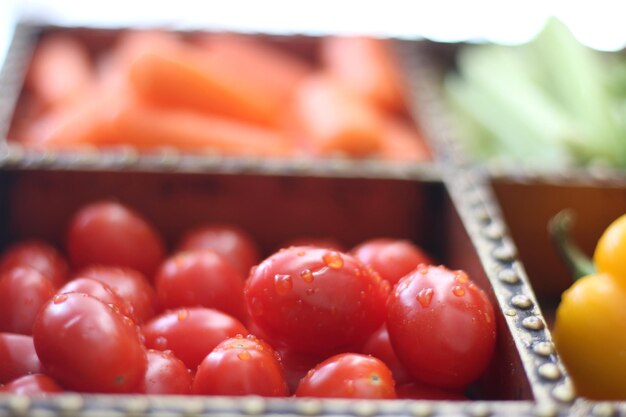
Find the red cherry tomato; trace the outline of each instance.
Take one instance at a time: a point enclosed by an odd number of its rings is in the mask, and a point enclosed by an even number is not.
[[[493,306],[484,292],[473,283],[463,271],[451,271],[442,266],[422,266],[398,282],[389,298],[387,325],[391,342],[397,355],[416,380],[437,387],[451,389],[462,389],[477,379],[484,371],[491,359],[494,350],[496,337],[496,326]]]
[[[4,251],[0,259],[0,274],[19,266],[30,267],[38,271],[52,282],[54,287],[58,288],[64,284],[68,278],[69,268],[64,258],[56,248],[43,241],[35,239],[14,244]]]
[[[33,327],[33,335],[35,348],[42,364],[44,371],[66,388],[78,391],[112,393],[135,392],[145,373],[147,358],[137,327],[130,319],[122,315],[99,300],[86,294],[70,293],[57,295],[42,308]]]
[[[70,221],[67,242],[67,251],[72,265],[76,268],[81,268],[93,265],[108,265],[133,268],[151,278],[165,256],[165,248],[162,239],[152,225],[143,217],[129,208],[119,203],[111,201],[103,201],[86,205],[77,211]]]
[[[242,336],[227,339],[219,344],[212,352],[207,355],[198,368],[193,384],[193,393],[204,395],[255,395],[276,397],[288,395],[288,388],[281,365],[276,354],[270,346],[250,334],[246,339]]]
[[[407,240],[384,238],[376,238],[364,242],[352,249],[351,253],[365,264],[370,266],[392,285],[396,283],[404,276],[412,271],[420,264],[432,264],[431,260],[418,246]]]
[[[419,382],[406,383],[408,384],[398,385],[396,388],[396,392],[399,399],[431,400],[458,401],[468,401],[469,399],[462,393],[456,391],[448,390],[430,386]]]
[[[0,333],[0,384],[7,383],[19,377],[31,374],[41,372],[41,365],[35,350],[32,336],[9,333]]]
[[[148,350],[147,354],[148,364],[146,372],[143,380],[139,387],[138,393],[151,394],[178,394],[178,395],[191,394],[192,376],[190,372],[182,361],[174,356],[172,352],[164,352],[153,350]]]
[[[296,397],[350,398],[377,399],[396,399],[395,384],[390,371],[382,361],[370,356],[352,353],[343,353],[332,357],[319,364],[302,379],[296,391]]]
[[[373,333],[363,346],[361,353],[373,356],[384,362],[391,371],[394,379],[398,385],[414,381],[413,378],[400,361],[394,351],[390,341],[386,325],[383,325],[380,329]]]
[[[137,323],[141,324],[152,318],[155,314],[157,302],[156,292],[145,276],[139,272],[130,268],[124,268],[109,266],[90,266],[78,272],[74,277],[82,277],[94,279],[110,286],[114,292],[127,302]]]
[[[350,255],[326,249],[310,247],[292,247],[279,251],[262,262],[252,273],[246,284],[244,295],[252,320],[273,340],[295,351],[323,354],[348,346],[361,343],[384,322],[388,284]]]
[[[259,262],[259,250],[253,238],[247,233],[241,229],[232,225],[220,224],[214,224],[196,227],[185,234],[182,238],[178,246],[178,251],[191,251],[199,249],[211,249],[220,255],[236,269],[244,281],[248,277],[251,267],[255,265]]]
[[[10,393],[20,395],[25,395],[29,396],[36,395],[62,392],[63,390],[53,379],[46,375],[42,374],[33,374],[20,377],[14,380],[2,387],[0,387],[0,392]]]
[[[238,334],[247,335],[248,332],[241,322],[231,316],[214,309],[202,308],[184,308],[166,312],[153,318],[142,327],[146,345],[149,348],[162,351],[171,350],[177,358],[183,361],[190,370],[194,371],[207,354],[211,352],[219,343],[227,338],[236,336]]]
[[[128,303],[113,291],[111,287],[104,283],[90,278],[76,278],[70,281],[57,291],[57,294],[72,293],[80,293],[87,294],[96,298],[118,311],[122,314],[130,318],[136,323],[136,320]]]
[[[34,321],[40,307],[54,295],[55,289],[51,281],[36,270],[29,267],[18,267],[0,275],[0,331],[31,335]]]
[[[193,307],[200,306],[210,308],[214,308],[236,317],[241,320],[245,320],[246,314],[243,293],[243,282],[235,269],[221,256],[209,248],[190,252],[181,252],[172,256],[165,261],[157,273],[155,280],[156,293],[161,307],[167,309],[182,307]]]

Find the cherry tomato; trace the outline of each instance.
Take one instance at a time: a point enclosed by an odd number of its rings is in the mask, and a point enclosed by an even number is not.
[[[33,268],[50,280],[55,288],[62,286],[68,279],[69,268],[64,258],[55,247],[41,240],[33,239],[14,244],[4,251],[0,259],[0,274],[19,266],[25,266]]]
[[[90,278],[76,278],[70,281],[57,291],[57,294],[72,293],[80,293],[87,294],[96,298],[118,311],[122,314],[137,322],[128,303],[113,291],[111,287],[104,283]]]
[[[199,249],[211,249],[220,255],[238,271],[243,280],[247,279],[251,268],[259,262],[259,250],[253,238],[247,233],[241,229],[232,225],[222,224],[214,224],[196,227],[185,234],[182,238],[178,246],[178,251],[191,251]]]
[[[114,292],[127,302],[137,323],[141,324],[153,317],[155,314],[157,302],[156,292],[145,276],[141,273],[130,268],[124,268],[109,266],[90,266],[78,272],[74,277],[82,277],[94,279],[110,286]]]
[[[206,357],[199,366],[194,380],[192,389],[194,394],[211,395],[255,395],[276,397],[288,395],[288,388],[281,365],[276,354],[270,346],[264,342],[251,335],[245,337],[241,336],[230,338],[222,342],[210,353]]]
[[[108,265],[133,268],[151,278],[165,256],[165,248],[162,239],[152,225],[143,217],[129,208],[117,202],[109,201],[101,201],[84,206],[75,213],[70,222],[67,240],[67,252],[72,265],[76,268],[81,268],[93,265]]]
[[[33,374],[20,377],[14,380],[2,387],[0,387],[0,392],[31,396],[36,395],[62,392],[63,390],[53,379],[46,375],[42,374]]]
[[[7,383],[17,378],[29,374],[41,372],[41,365],[35,350],[32,336],[9,333],[0,333],[0,384]]]
[[[252,273],[246,284],[244,293],[249,312],[254,322],[273,340],[295,351],[323,354],[348,346],[361,343],[384,322],[388,284],[352,256],[327,249],[302,246],[281,250],[263,261]]]
[[[92,296],[78,293],[58,294],[42,308],[33,327],[33,335],[35,348],[42,364],[44,371],[66,388],[77,391],[121,393],[134,392],[145,374],[147,360],[137,327],[132,321]]]
[[[374,332],[366,342],[361,350],[361,353],[373,356],[383,361],[392,372],[393,377],[397,384],[404,384],[413,381],[413,378],[400,361],[394,351],[390,341],[386,325],[383,325],[380,329]]]
[[[486,294],[471,281],[465,272],[449,270],[442,266],[422,266],[398,282],[389,298],[387,323],[390,339],[396,353],[406,368],[416,380],[436,387],[452,389],[462,389],[478,378],[484,371],[491,359],[494,350],[496,337],[496,327],[493,307]]]
[[[199,306],[217,309],[234,316],[241,320],[245,319],[246,313],[243,295],[243,282],[235,269],[221,256],[209,248],[195,251],[177,253],[166,260],[157,273],[155,280],[156,293],[161,307],[166,309],[182,307],[194,307]]]
[[[392,285],[396,283],[407,274],[412,271],[420,264],[432,264],[431,260],[418,246],[407,240],[384,238],[374,238],[366,241],[355,247],[351,253],[365,264],[370,266]]]
[[[183,361],[188,368],[194,371],[207,354],[211,352],[219,343],[227,338],[236,336],[238,334],[247,335],[248,332],[241,322],[231,316],[214,309],[202,308],[183,308],[166,312],[153,318],[142,327],[146,345],[149,348],[162,351],[171,350],[177,358]]]
[[[352,353],[344,353],[333,356],[316,366],[301,381],[296,391],[296,397],[350,398],[377,399],[396,399],[395,384],[390,371],[382,361],[370,356]]]
[[[145,375],[138,391],[145,394],[175,394],[182,395],[191,393],[192,377],[190,372],[182,361],[174,356],[172,352],[164,352],[153,350],[148,350],[147,355],[148,363]]]
[[[396,386],[396,392],[399,399],[430,400],[461,401],[468,401],[469,399],[462,393],[456,391],[443,389],[431,386],[418,382],[413,382]]]
[[[17,267],[0,275],[0,331],[31,335],[34,321],[40,307],[54,295],[55,289],[51,281],[36,270],[29,267]]]

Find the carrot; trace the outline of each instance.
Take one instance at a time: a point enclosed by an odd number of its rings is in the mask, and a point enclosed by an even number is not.
[[[390,46],[386,40],[360,36],[333,36],[322,39],[320,50],[320,59],[325,70],[329,73],[356,95],[392,111],[405,112],[406,104],[403,95],[404,87],[398,63],[395,60]]]
[[[416,128],[411,122],[395,116],[390,115],[386,115],[383,120],[383,138],[380,150],[380,154],[381,158],[394,161],[420,162],[429,160],[431,157],[431,153],[422,136]]]
[[[96,95],[85,96],[73,103],[51,110],[31,124],[30,128],[25,131],[22,138],[22,142],[26,147],[44,149],[70,149],[89,148],[101,141],[103,137],[110,135],[109,124],[107,124],[107,110],[115,107],[112,103],[112,98],[109,94],[105,97]]]
[[[174,147],[186,151],[214,151],[221,154],[230,155],[273,156],[280,157],[289,155],[291,151],[291,144],[288,138],[274,130],[219,116],[202,114],[186,110],[166,109],[147,105],[137,101],[129,100],[110,121],[111,135],[104,137],[98,142],[98,146],[130,145],[142,150],[146,150],[163,147]]]
[[[92,65],[86,47],[74,38],[63,34],[52,34],[42,38],[35,50],[26,78],[26,84],[33,94],[40,99],[45,106],[54,106],[61,105],[70,101],[81,95],[85,88],[92,83],[94,76]]]
[[[263,40],[250,36],[231,34],[212,34],[203,36],[197,39],[197,44],[205,49],[210,56],[241,79],[245,79],[248,86],[266,97],[265,101],[271,106],[282,106],[291,96],[300,82],[314,70],[311,65],[303,59]],[[276,111],[280,111],[279,107]]]
[[[319,155],[340,154],[357,157],[363,157],[372,155],[379,151],[381,143],[381,114],[375,107],[351,95],[333,80],[323,75],[316,75],[310,77],[302,83],[295,98],[294,105],[295,122],[297,127],[308,140],[309,151]]]
[[[138,56],[131,65],[130,80],[132,86],[147,102],[174,108],[182,108],[236,118],[255,123],[272,126],[278,123],[282,115],[275,103],[275,99],[241,76],[241,70],[232,68],[213,56],[191,46],[182,44],[174,50],[164,51],[149,51]],[[254,71],[254,68],[247,68],[246,71]]]

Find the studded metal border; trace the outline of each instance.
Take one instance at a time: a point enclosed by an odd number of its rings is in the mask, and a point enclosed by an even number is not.
[[[70,417],[137,417],[141,416],[170,417],[219,415],[228,416],[373,416],[466,416],[470,417],[509,416],[555,417],[592,410],[573,403],[574,397],[566,374],[556,356],[534,296],[515,252],[484,176],[480,173],[467,168],[444,125],[436,123],[443,120],[435,92],[413,86],[413,97],[418,101],[419,117],[433,142],[440,163],[400,167],[369,161],[357,163],[343,160],[321,162],[305,160],[292,162],[237,158],[229,159],[213,155],[191,156],[167,150],[150,155],[139,155],[131,149],[112,153],[92,152],[69,153],[27,152],[18,146],[0,145],[0,168],[27,169],[107,170],[132,171],[246,173],[261,175],[351,176],[379,178],[394,178],[444,181],[481,258],[505,314],[530,382],[536,401],[484,401],[462,402],[397,400],[393,401],[289,399],[200,397],[85,395],[65,393],[43,398],[33,398],[11,395],[0,395],[0,417],[51,417],[60,415]],[[29,24],[20,24],[0,74],[3,99],[0,109],[0,134],[5,135],[22,79],[30,48],[37,29]],[[606,407],[594,409],[600,417],[608,417]],[[416,67],[409,65],[409,70],[416,75]]]

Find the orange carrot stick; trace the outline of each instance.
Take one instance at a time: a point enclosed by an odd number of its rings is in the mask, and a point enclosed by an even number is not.
[[[107,122],[105,109],[110,109],[114,107],[111,102],[111,96],[104,97],[96,95],[90,97],[83,97],[75,102],[52,110],[33,122],[25,131],[21,140],[26,147],[42,149],[61,149],[66,150],[92,147],[101,140],[111,134]]]
[[[383,121],[383,138],[380,150],[380,156],[384,159],[396,161],[419,162],[426,161],[431,159],[431,154],[429,149],[422,136],[411,122],[388,114]]]
[[[147,106],[143,103],[131,100],[117,112],[111,121],[111,136],[103,137],[97,144],[101,146],[122,145],[128,144],[141,150],[163,147],[174,147],[187,151],[214,151],[221,154],[232,155],[269,156],[282,157],[290,154],[292,146],[289,139],[275,130],[219,116],[202,114],[185,110],[176,110]]]
[[[94,76],[92,65],[86,49],[79,41],[69,35],[53,34],[44,37],[37,46],[27,74],[26,84],[33,94],[39,98],[45,106],[56,106],[71,101],[80,95],[92,83]]]
[[[313,153],[321,155],[338,154],[343,154],[348,156],[361,157],[372,155],[379,151],[381,143],[381,114],[376,108],[346,92],[341,86],[331,79],[322,75],[311,77],[301,84],[295,99],[295,121],[303,134],[309,141],[308,145]]]
[[[379,105],[391,111],[404,111],[406,106],[403,94],[403,84],[399,66],[394,57],[388,41],[382,39],[354,36],[346,36],[344,37],[327,37],[322,40],[320,52],[320,59],[325,69],[348,89],[356,95]]]
[[[230,66],[220,62],[218,58],[187,45],[180,45],[176,50],[166,51],[150,51],[137,57],[131,65],[130,82],[139,95],[149,102],[174,108],[183,108],[208,113],[217,114],[266,125],[276,125],[282,116],[273,99],[242,77],[239,70],[235,70]],[[250,72],[255,68],[248,68]]]
[[[197,44],[205,49],[210,56],[241,79],[245,79],[248,86],[266,97],[268,105],[277,106],[277,112],[293,94],[298,84],[312,72],[312,66],[303,59],[270,43],[251,36],[232,34],[213,34],[204,35],[197,40]]]

